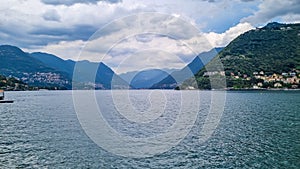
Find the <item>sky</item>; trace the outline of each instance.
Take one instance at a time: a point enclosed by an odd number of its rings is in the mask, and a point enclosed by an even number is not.
[[[269,22],[300,23],[300,0],[178,0],[58,0],[3,0],[0,5],[0,44],[7,44],[17,46],[28,52],[44,52],[53,54],[63,59],[86,60],[97,62],[103,62],[109,66],[117,73],[153,68],[181,68],[190,61],[199,53],[210,50],[215,47],[223,47],[239,35],[251,29],[265,25]]]

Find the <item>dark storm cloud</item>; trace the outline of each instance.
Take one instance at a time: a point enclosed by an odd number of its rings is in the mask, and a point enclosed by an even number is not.
[[[44,4],[55,5],[64,5],[69,6],[73,5],[77,3],[93,4],[94,4],[100,1],[103,1],[111,3],[117,3],[122,1],[120,0],[42,0],[40,1],[44,3]]]
[[[33,35],[42,36],[42,35],[46,36],[50,36],[60,38],[63,40],[88,40],[92,34],[96,32],[98,28],[94,26],[88,25],[75,25],[70,28],[52,28],[42,27],[36,28],[36,29],[31,31],[30,34]]]
[[[30,38],[27,34],[18,32],[10,33],[4,33],[4,31],[2,30],[0,30],[1,31],[0,36],[0,44],[8,44],[17,46],[22,48],[26,48],[29,49],[34,47],[35,46],[43,46],[48,44],[48,42],[52,42],[55,41],[55,37],[47,36],[39,36],[41,37],[35,36],[30,36]],[[56,39],[57,42],[60,39]],[[40,39],[43,38],[43,40]],[[17,39],[19,40],[16,40]]]
[[[96,31],[97,31],[98,27],[96,27],[88,25],[75,25],[69,28],[51,28],[44,26],[36,27],[32,29],[27,32],[20,30],[17,26],[8,28],[6,27],[0,27],[0,44],[9,44],[18,46],[22,48],[26,48],[29,49],[38,46],[45,46],[51,43],[55,43],[61,41],[68,41],[81,40],[85,41],[89,39],[92,34]]]

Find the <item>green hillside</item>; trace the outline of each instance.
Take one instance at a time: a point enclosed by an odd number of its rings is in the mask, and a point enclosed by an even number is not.
[[[6,77],[2,75],[0,75],[0,89],[7,90],[27,90],[29,89],[28,85],[27,85],[21,81],[16,79],[12,77]]]
[[[58,71],[50,67],[38,60],[32,57],[27,53],[26,53],[19,48],[14,46],[6,45],[0,45],[0,74],[9,77],[14,77],[31,86],[44,87],[68,88],[70,88],[71,84],[69,79],[66,73]]]
[[[228,88],[275,88],[280,87],[295,88],[299,88],[300,53],[300,24],[288,24],[270,23],[262,28],[258,28],[249,31],[241,35],[234,40],[220,52],[218,56],[223,64]],[[195,76],[198,83],[198,87],[201,89],[210,89],[208,78],[205,75],[209,74],[205,69],[201,69]]]

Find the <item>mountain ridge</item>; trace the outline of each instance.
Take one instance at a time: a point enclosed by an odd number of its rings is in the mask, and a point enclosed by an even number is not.
[[[284,24],[273,22],[261,28],[257,28],[246,32],[242,34],[228,44],[218,55],[224,67],[224,75],[226,76],[227,88],[231,89],[260,88],[299,88],[299,81],[296,76],[299,76],[300,64],[300,24]],[[209,78],[205,74],[212,74],[217,72],[208,72],[203,68],[195,75],[199,89],[210,89]],[[214,78],[214,76],[209,76],[210,78]],[[220,75],[220,71],[216,76]],[[292,82],[293,79],[297,83]]]
[[[27,53],[23,51],[19,48],[15,46],[7,45],[0,45],[0,60],[3,66],[0,69],[0,74],[7,76],[15,77],[28,84],[33,86],[44,87],[56,87],[68,89],[71,89],[73,84],[73,89],[100,89],[123,88],[128,88],[128,84],[116,74],[107,66],[103,63],[97,63],[86,61],[82,61],[64,60],[54,55],[43,52],[39,52]],[[74,70],[77,76],[78,77],[73,77]],[[90,75],[95,71],[95,77]],[[111,84],[113,80],[114,85]]]
[[[183,83],[183,82],[191,77],[196,73],[210,61],[213,57],[217,55],[223,48],[219,47],[218,48],[214,48],[209,51],[200,53],[186,66],[178,71],[175,71],[161,81],[155,84],[150,88],[155,89],[172,89],[176,88],[179,84]]]
[[[0,48],[0,62],[1,60],[0,74],[7,76],[11,76],[16,78],[30,85],[41,87],[45,86],[63,88],[70,88],[70,82],[65,73],[58,71],[47,66],[38,60],[32,57],[27,53],[26,53],[19,48],[15,46],[7,45],[1,45]]]

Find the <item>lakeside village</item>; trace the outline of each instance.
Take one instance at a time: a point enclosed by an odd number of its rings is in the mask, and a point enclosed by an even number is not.
[[[26,90],[39,90],[44,88],[53,90],[64,89],[66,88],[64,88],[54,87],[56,86],[68,84],[71,83],[67,80],[66,80],[59,74],[51,72],[39,72],[35,73],[21,73],[21,78],[10,76],[6,77],[2,76],[0,76],[0,88],[3,90],[11,91]],[[32,86],[28,85],[29,83],[34,84],[47,84],[46,87],[38,87],[34,85]],[[50,86],[53,85],[53,87]]]
[[[254,72],[250,75],[240,73],[240,72],[236,73],[225,71],[206,72],[202,75],[205,77],[213,76],[217,75],[226,76],[227,85],[229,90],[234,89],[300,89],[300,70],[293,70],[289,72],[275,73],[268,75],[263,71],[258,72]],[[42,88],[38,87],[31,87],[26,84],[31,83],[43,83],[64,85],[65,84],[69,84],[72,83],[62,78],[60,74],[48,72],[46,73],[37,72],[39,73],[30,74],[24,73],[22,78],[8,77],[0,77],[0,88],[4,90],[38,90]],[[49,89],[54,90],[58,90],[57,86]]]
[[[279,74],[278,73],[274,73],[270,75],[266,75],[264,71],[257,72],[253,72],[252,75],[242,74],[239,72],[235,74],[234,72],[225,73],[225,71],[217,72],[206,72],[202,75],[205,77],[216,75],[226,76],[227,78],[227,83],[228,89],[299,89],[300,87],[300,71],[295,69],[293,71],[287,72],[283,72]]]

